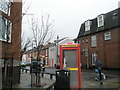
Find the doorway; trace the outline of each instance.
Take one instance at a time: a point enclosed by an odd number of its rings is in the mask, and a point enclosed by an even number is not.
[[[98,53],[94,52],[92,54],[92,65],[95,65],[95,61],[97,60],[97,54]]]

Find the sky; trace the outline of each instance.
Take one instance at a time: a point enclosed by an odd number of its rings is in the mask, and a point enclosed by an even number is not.
[[[60,39],[61,38],[67,37],[72,38],[72,39],[77,38],[81,24],[85,22],[87,20],[95,18],[99,15],[102,14],[106,13],[118,8],[118,3],[120,0],[22,0],[25,1],[23,8],[23,12],[27,11],[27,14],[33,14],[35,15],[24,16],[23,21],[23,32],[27,33],[28,36],[31,36],[30,33],[28,33],[30,29],[28,26],[28,20],[30,24],[31,18],[32,18],[38,17],[37,18],[41,17],[42,14],[49,14],[50,16],[51,22],[53,19],[54,23],[54,27],[53,30],[55,33],[53,39],[56,39],[58,34]],[[29,6],[30,4],[30,8],[27,10],[28,5]]]

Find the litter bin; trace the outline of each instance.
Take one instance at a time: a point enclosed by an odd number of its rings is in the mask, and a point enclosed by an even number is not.
[[[68,70],[60,70],[56,71],[56,79],[55,90],[62,88],[64,88],[68,90],[70,90],[70,71]]]

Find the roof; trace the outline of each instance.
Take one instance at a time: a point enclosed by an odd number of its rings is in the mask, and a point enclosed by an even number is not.
[[[65,38],[67,39],[62,40],[64,41],[59,42],[59,46],[60,45],[68,43],[73,43],[73,39]]]
[[[85,22],[82,24],[81,25],[79,33],[77,38],[78,38],[88,35],[96,33],[107,30],[118,27],[120,27],[120,17],[119,19],[120,15],[120,8],[118,8],[105,14],[103,14],[104,16],[104,26],[100,27],[98,27],[97,22],[97,17],[93,19],[90,20],[92,23],[90,27],[90,30],[86,32],[85,31]]]
[[[59,41],[56,40],[52,43],[45,45],[44,49],[49,49],[47,48],[52,47],[56,46],[56,43],[60,43],[66,40],[68,38],[66,37],[63,38],[58,40]]]

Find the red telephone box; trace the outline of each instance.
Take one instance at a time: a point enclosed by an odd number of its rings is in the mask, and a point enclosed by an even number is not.
[[[68,44],[60,45],[60,69],[69,69],[70,71],[70,87],[73,88],[81,88],[81,71],[80,62],[81,64],[80,57],[80,44],[66,43]]]

